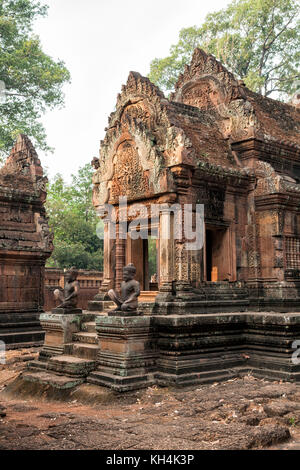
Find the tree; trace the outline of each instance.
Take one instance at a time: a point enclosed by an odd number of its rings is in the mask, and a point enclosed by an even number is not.
[[[47,146],[45,129],[39,119],[46,109],[52,109],[63,105],[64,97],[62,91],[62,85],[70,80],[70,74],[61,60],[56,61],[42,51],[39,38],[32,33],[33,24],[36,19],[46,15],[48,7],[43,5],[37,0],[0,0],[0,86],[2,82],[2,100],[0,100],[0,157],[5,155],[11,148],[18,134],[23,133],[31,137],[36,147],[46,151],[51,149]]]
[[[155,59],[151,62],[149,79],[166,91],[172,90],[180,73],[184,71],[184,66],[190,62],[194,48],[199,47],[218,58],[225,66],[239,78],[243,80],[249,88],[266,96],[276,93],[277,97],[285,98],[289,94],[295,92],[299,85],[300,74],[299,70],[300,58],[300,21],[299,17],[300,7],[298,0],[234,0],[227,8],[214,13],[208,14],[202,26],[182,29],[179,34],[179,42],[171,47],[169,56],[161,59]]]
[[[80,269],[102,269],[103,257],[103,240],[99,238],[99,220],[92,204],[92,174],[93,172],[90,163],[79,169],[77,174],[72,176],[71,184],[67,184],[61,175],[57,174],[48,186],[48,193],[46,207],[50,228],[54,234],[54,252],[46,265],[61,268],[67,268],[74,266]]]

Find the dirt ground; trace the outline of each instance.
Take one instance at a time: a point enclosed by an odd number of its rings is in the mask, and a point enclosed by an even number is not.
[[[19,385],[17,377],[25,368],[28,361],[37,355],[36,349],[7,352],[7,365],[0,365],[0,450],[82,450],[94,449],[113,450],[202,450],[273,449],[300,449],[300,387],[292,384],[259,380],[250,375],[218,384],[197,386],[183,389],[152,387],[141,391],[122,394],[117,394],[107,389],[85,384],[77,391],[63,397],[49,398],[47,387],[38,395],[32,396],[33,390],[26,390]]]

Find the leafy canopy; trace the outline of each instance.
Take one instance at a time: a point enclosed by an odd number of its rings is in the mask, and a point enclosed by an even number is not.
[[[56,61],[43,52],[39,38],[32,33],[33,23],[37,18],[46,16],[48,7],[35,0],[0,0],[0,80],[5,86],[5,96],[3,92],[0,97],[0,157],[5,155],[11,149],[18,133],[24,133],[31,137],[36,147],[45,150],[50,150],[47,144],[45,130],[40,120],[41,115],[48,109],[62,106],[64,101],[62,90],[63,83],[70,81],[70,75],[62,60]]]
[[[171,46],[169,56],[161,59],[155,59],[151,62],[149,79],[166,91],[173,89],[179,75],[184,70],[184,66],[190,62],[194,48],[199,47],[218,58],[225,66],[239,78],[243,80],[249,88],[266,96],[274,94],[278,97],[284,98],[298,89],[300,76],[299,68],[300,62],[300,5],[299,0],[234,0],[227,8],[214,13],[208,14],[202,25],[182,29],[179,34],[179,40],[177,44]]]
[[[68,268],[75,265],[78,269],[93,269],[98,270],[102,269],[103,257],[103,240],[98,237],[96,230],[99,220],[92,204],[92,178],[93,170],[90,163],[79,169],[77,174],[72,176],[71,184],[67,184],[61,175],[57,174],[48,186],[48,193],[46,207],[50,228],[54,234],[54,252],[46,265],[59,268]]]

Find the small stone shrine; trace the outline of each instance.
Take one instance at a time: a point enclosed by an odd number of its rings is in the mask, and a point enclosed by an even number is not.
[[[30,140],[24,134],[19,136],[4,166],[0,170],[0,340],[4,342],[7,349],[37,345],[43,344],[44,334],[39,323],[39,315],[43,310],[44,298],[44,266],[53,249],[52,235],[49,231],[44,205],[46,198],[46,188],[47,178],[43,176],[43,171],[37,154]]]

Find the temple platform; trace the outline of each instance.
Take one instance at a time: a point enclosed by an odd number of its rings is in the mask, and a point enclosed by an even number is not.
[[[223,381],[249,373],[260,378],[296,382],[300,382],[300,365],[297,360],[297,343],[293,343],[300,338],[300,313],[252,312],[238,312],[203,314],[159,315],[149,315],[130,317],[107,316],[107,312],[94,312],[84,311],[76,321],[51,315],[55,326],[49,326],[49,316],[47,327],[45,344],[38,361],[29,362],[29,375],[24,375],[24,380],[35,381],[45,384],[49,380],[49,375],[63,377],[68,387],[77,385],[84,382],[107,387],[120,393],[157,384],[163,386],[182,386]],[[53,333],[49,333],[49,327],[51,332],[56,331],[56,348],[47,343],[47,337],[53,340]],[[51,381],[53,387],[60,387],[61,379]],[[41,321],[45,328],[45,318],[48,314],[43,314]],[[72,324],[73,332],[67,324],[67,319]],[[67,336],[63,331],[64,327],[69,329]]]
[[[42,346],[44,341],[45,334],[41,326],[39,319],[40,313],[36,312],[23,312],[17,313],[0,313],[0,341],[3,341],[7,350],[12,349],[28,347]]]

